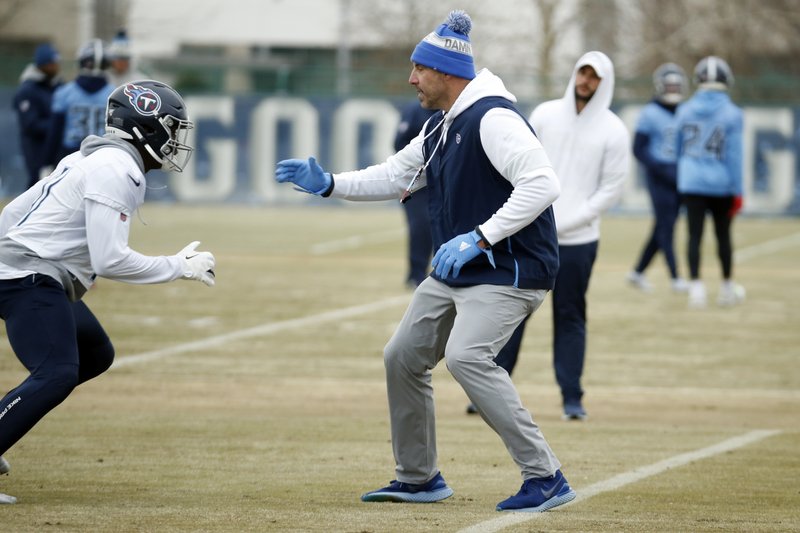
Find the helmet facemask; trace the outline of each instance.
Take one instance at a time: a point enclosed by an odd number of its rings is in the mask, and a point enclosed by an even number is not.
[[[688,90],[688,81],[683,69],[677,65],[672,63],[667,63],[660,66],[655,72],[653,76],[656,98],[664,104],[673,105],[679,104],[685,97]]]
[[[669,76],[664,79],[663,89],[659,97],[660,100],[665,103],[675,105],[680,103],[684,99],[685,87],[685,79],[680,79],[674,80]]]
[[[187,143],[189,132],[194,126],[190,120],[185,120],[169,115],[159,116],[157,122],[167,132],[167,141],[159,147],[153,147],[137,126],[132,129],[139,141],[154,160],[162,165],[162,169],[181,173],[189,161],[194,149]]]

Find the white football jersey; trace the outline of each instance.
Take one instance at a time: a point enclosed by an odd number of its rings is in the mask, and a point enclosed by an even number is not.
[[[146,185],[145,176],[133,156],[115,145],[115,141],[94,137],[83,151],[74,153],[62,160],[50,176],[40,181],[7,205],[0,215],[0,236],[6,236],[36,253],[42,259],[59,263],[68,270],[88,289],[97,276],[139,284],[167,282],[182,277],[182,261],[176,256],[145,256],[129,248],[128,241],[131,222],[134,214],[144,201]],[[32,273],[0,263],[0,279],[15,279]]]

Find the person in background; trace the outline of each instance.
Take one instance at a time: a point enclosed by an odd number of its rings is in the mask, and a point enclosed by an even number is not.
[[[103,135],[106,105],[109,96],[115,87],[109,81],[106,73],[109,63],[102,41],[94,38],[80,49],[78,56],[79,73],[76,79],[58,88],[53,95],[51,128],[48,134],[45,151],[47,165],[53,166],[66,156],[78,150],[83,139],[91,135]]]
[[[130,40],[125,29],[120,29],[110,43],[108,48],[109,66],[109,75],[112,86],[117,87],[125,83],[137,80],[147,79],[147,76],[138,71],[133,64],[133,58]]]
[[[81,298],[98,277],[136,284],[163,283],[179,279],[196,280],[213,287],[215,260],[213,254],[196,250],[200,242],[194,241],[173,256],[146,256],[131,249],[127,242],[135,212],[144,203],[147,171],[160,168],[182,172],[193,150],[184,142],[192,125],[181,96],[167,85],[152,80],[120,87],[109,96],[105,136],[88,136],[77,151],[59,162],[54,172],[14,199],[0,212],[0,316],[4,321],[7,336],[15,354],[31,375],[0,400],[0,474],[8,472],[9,464],[2,456],[48,413],[67,398],[77,386],[105,372],[113,362],[114,348],[102,326]],[[17,498],[0,494],[0,503],[13,504]]]
[[[692,308],[704,308],[707,300],[705,285],[700,278],[701,246],[706,213],[711,213],[717,242],[717,252],[721,267],[722,279],[717,301],[719,306],[732,306],[744,301],[745,289],[733,281],[733,246],[731,236],[731,226],[734,218],[742,207],[743,183],[742,173],[743,143],[742,139],[743,123],[742,110],[731,101],[728,91],[734,82],[732,71],[724,60],[715,56],[709,56],[698,62],[693,73],[697,89],[693,96],[679,107],[676,117],[678,170],[678,188],[687,211],[688,233],[688,259],[690,274],[688,305]]]
[[[630,285],[646,292],[652,291],[652,286],[643,273],[659,250],[663,253],[669,272],[672,290],[676,292],[687,292],[688,282],[679,275],[673,245],[675,223],[678,217],[681,203],[677,188],[677,181],[675,113],[679,103],[686,97],[688,86],[686,74],[681,67],[673,63],[667,63],[658,67],[653,74],[655,98],[643,107],[637,124],[633,145],[633,153],[645,169],[648,190],[655,218],[652,231],[641,253],[635,268],[626,277]]]
[[[433,271],[415,290],[410,305],[384,351],[384,357],[396,478],[387,486],[362,494],[363,502],[436,502],[454,494],[438,469],[433,392],[431,371],[442,359],[484,419],[501,438],[521,472],[523,483],[517,494],[497,503],[497,511],[542,512],[573,500],[576,496],[560,470],[561,465],[522,401],[507,372],[493,363],[494,357],[523,318],[537,310],[554,283],[558,265],[556,229],[551,205],[559,193],[558,179],[532,129],[513,104],[516,100],[499,78],[486,69],[475,72],[469,33],[473,23],[464,11],[452,11],[446,21],[418,44],[411,55],[412,67],[409,79],[423,108],[440,110],[408,145],[379,165],[334,175],[325,172],[313,158],[279,161],[275,180],[290,183],[311,194],[355,200],[382,200],[407,197],[420,187],[427,186],[434,246]]]
[[[610,110],[614,89],[615,76],[613,62],[601,51],[589,51],[577,61],[563,98],[542,103],[531,114],[530,121],[546,152],[560,181],[561,195],[553,206],[556,220],[560,265],[552,296],[553,320],[553,357],[556,379],[561,391],[563,406],[563,418],[567,420],[584,420],[587,416],[582,400],[584,393],[581,382],[584,367],[587,339],[587,312],[586,295],[599,244],[601,214],[615,205],[623,192],[624,182],[629,170],[630,135],[621,119]]]
[[[433,251],[430,217],[428,210],[428,188],[422,188],[414,192],[413,201],[409,198],[403,205],[408,227],[408,274],[406,280],[406,285],[411,288],[418,286],[428,275],[428,267]],[[408,145],[419,133],[428,119],[435,114],[436,110],[425,109],[417,101],[413,101],[403,107],[400,120],[394,142],[394,148],[396,152]]]
[[[33,63],[29,64],[22,73],[19,86],[13,100],[13,107],[16,112],[20,131],[20,143],[28,175],[26,190],[39,180],[41,169],[46,165],[45,145],[48,133],[52,126],[52,100],[54,92],[63,83],[59,76],[60,68],[60,58],[56,49],[50,44],[41,44],[35,50]]]

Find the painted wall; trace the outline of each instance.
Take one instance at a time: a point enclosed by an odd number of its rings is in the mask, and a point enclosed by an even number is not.
[[[273,180],[275,164],[280,159],[315,155],[325,169],[334,172],[363,167],[383,160],[391,154],[394,132],[399,118],[398,107],[403,103],[380,99],[314,100],[287,97],[221,96],[187,97],[186,102],[196,126],[193,131],[194,157],[183,174],[151,173],[148,177],[148,200],[205,203],[232,201],[272,205],[277,204],[314,202],[314,198],[297,193],[289,186],[279,186]],[[800,107],[746,107],[745,113],[745,213],[764,214],[800,214]],[[11,92],[0,92],[0,127],[6,134],[0,148],[0,192],[4,198],[18,194],[24,182],[23,162],[19,150],[16,119],[10,107]],[[648,198],[634,158],[620,210],[649,211]],[[632,131],[639,113],[640,105],[627,105],[616,110]],[[523,112],[533,108],[522,105]]]

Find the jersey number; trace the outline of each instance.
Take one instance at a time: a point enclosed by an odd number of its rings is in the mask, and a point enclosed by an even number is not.
[[[701,149],[709,156],[721,161],[724,153],[725,141],[725,132],[719,127],[715,127],[702,145]],[[696,152],[702,141],[701,136],[701,129],[699,125],[695,124],[685,124],[681,131],[683,138],[683,152],[699,156]]]
[[[70,132],[71,141],[78,144],[89,135],[103,135],[105,132],[105,108],[94,106],[82,106],[78,105],[70,108],[70,113],[72,113],[75,119],[74,124],[74,128]]]

